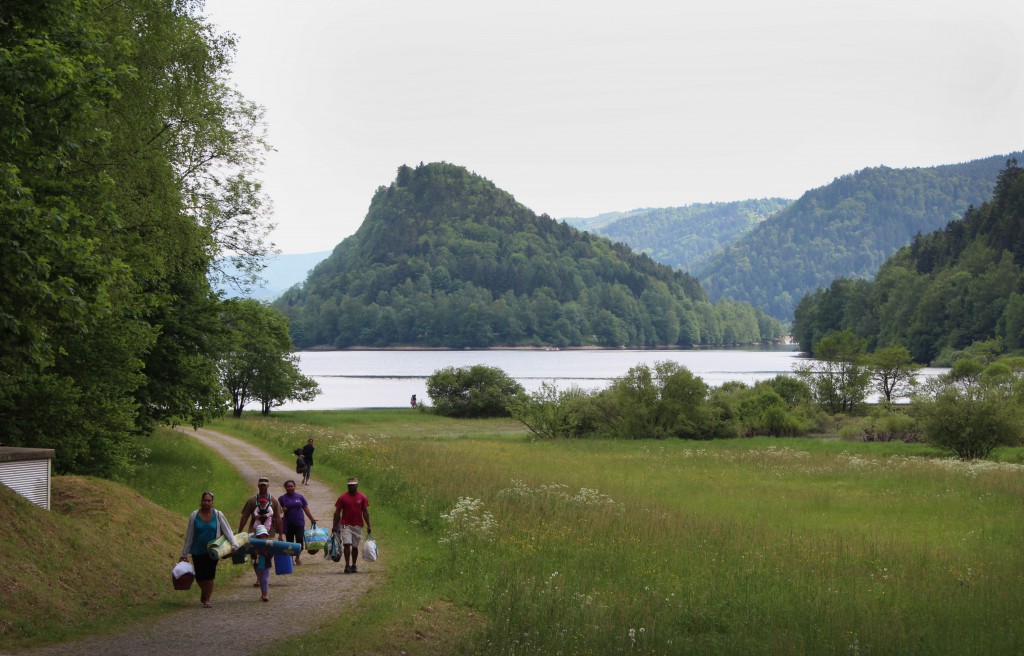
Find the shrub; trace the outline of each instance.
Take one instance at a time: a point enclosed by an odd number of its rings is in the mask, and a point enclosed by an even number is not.
[[[1019,444],[1022,430],[1021,403],[1021,383],[1012,376],[1006,377],[996,368],[995,375],[986,376],[978,375],[972,370],[970,376],[955,370],[941,378],[922,395],[917,397],[913,408],[926,441],[953,452],[962,459],[986,458],[996,446]]]
[[[591,398],[591,393],[575,385],[560,391],[553,383],[543,382],[539,390],[520,398],[511,405],[512,416],[524,424],[535,436],[545,439],[586,437],[594,433],[598,425],[598,420]]]
[[[460,368],[450,367],[435,371],[427,380],[427,393],[437,414],[454,417],[497,417],[510,415],[510,406],[525,394],[524,387],[500,369],[481,365]]]
[[[713,422],[714,414],[706,404],[707,387],[704,381],[676,362],[664,361],[655,363],[653,371],[646,363],[634,366],[623,376],[614,380],[608,389],[595,396],[595,402],[604,420],[603,427],[612,436],[631,439],[675,437],[705,439],[713,436],[708,431]]]

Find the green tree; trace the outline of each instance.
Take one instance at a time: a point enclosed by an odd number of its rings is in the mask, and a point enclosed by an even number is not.
[[[937,379],[916,396],[912,407],[922,429],[926,441],[953,452],[961,459],[975,459],[987,457],[995,447],[1002,445],[1019,445],[1024,428],[1024,378],[1019,371],[1005,364],[997,362],[989,366],[981,375],[966,377],[956,375],[955,371]]]
[[[222,383],[229,396],[233,415],[239,417],[250,400],[260,400],[262,413],[267,414],[271,408],[288,400],[311,400],[320,392],[316,383],[299,372],[296,357],[291,354],[292,346],[289,335],[287,319],[277,311],[252,299],[231,299],[223,303],[223,322],[230,332],[220,364]]]
[[[807,382],[814,394],[815,402],[830,414],[852,413],[858,410],[866,398],[871,379],[871,373],[864,363],[866,340],[859,338],[850,330],[828,333],[818,343],[814,354],[815,362],[798,366],[795,370],[797,375]]]
[[[436,413],[447,416],[458,417],[493,417],[510,416],[513,404],[526,393],[523,387],[499,368],[482,365],[474,365],[470,367],[448,367],[434,372],[427,380],[427,392]]]
[[[879,393],[886,403],[892,403],[894,397],[901,398],[909,396],[917,381],[916,375],[921,366],[915,363],[909,351],[905,347],[897,345],[881,348],[865,357],[865,363],[870,372],[873,388]]]
[[[260,403],[261,414],[268,415],[272,408],[282,405],[288,401],[312,401],[322,392],[315,380],[302,374],[298,356],[294,354],[285,354],[279,357],[267,357],[254,378],[252,388],[252,397]]]
[[[511,405],[512,416],[519,421],[535,436],[542,439],[573,438],[587,437],[597,430],[597,419],[590,393],[575,385],[561,391],[552,383],[544,381],[538,390],[521,397]]]

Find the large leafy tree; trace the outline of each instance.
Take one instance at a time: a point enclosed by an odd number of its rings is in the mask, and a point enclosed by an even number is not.
[[[866,398],[871,381],[871,372],[865,362],[866,340],[858,337],[851,331],[840,331],[827,334],[817,344],[814,353],[816,360],[810,363],[798,366],[795,371],[810,387],[818,405],[831,414],[852,413],[860,409]]]
[[[206,277],[211,263],[220,254],[240,256],[254,270],[266,249],[262,199],[252,176],[261,146],[258,111],[235,95],[224,81],[233,45],[202,22],[192,1],[141,0],[107,3],[91,0],[11,0],[0,6],[0,159],[0,432],[9,444],[57,447],[56,470],[110,475],[130,465],[133,455],[132,436],[158,422],[201,421],[221,407],[215,361],[219,349],[218,302]]]
[[[277,311],[253,299],[230,299],[223,304],[222,321],[229,331],[228,346],[224,351],[220,364],[222,382],[229,395],[233,415],[239,417],[250,400],[259,400],[263,414],[288,399],[311,400],[320,392],[314,380],[300,374],[289,335],[287,319]]]

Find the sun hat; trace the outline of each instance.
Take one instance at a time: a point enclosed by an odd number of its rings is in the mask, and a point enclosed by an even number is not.
[[[265,536],[269,534],[267,527],[261,524],[258,524],[255,529],[255,536]]]

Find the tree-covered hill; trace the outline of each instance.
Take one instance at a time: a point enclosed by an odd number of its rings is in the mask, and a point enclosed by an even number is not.
[[[326,345],[338,347],[411,345],[457,347],[532,345],[674,346],[735,344],[766,341],[782,337],[782,325],[744,303],[710,304],[696,279],[600,237],[584,233],[544,215],[538,216],[488,180],[452,164],[434,163],[413,168],[401,166],[394,182],[377,190],[362,226],[312,271],[305,283],[288,291],[274,304],[290,317],[295,343],[299,348]]]
[[[749,302],[781,320],[790,320],[798,299],[839,277],[866,278],[873,276],[886,258],[911,241],[915,234],[938,229],[962,215],[971,205],[979,205],[991,196],[993,181],[1006,160],[1014,155],[992,157],[961,164],[923,168],[893,169],[885,167],[868,168],[839,178],[823,187],[809,191],[793,204],[754,228],[751,232],[713,257],[703,269],[695,270],[711,299],[729,298]]]
[[[647,254],[656,261],[680,270],[692,272],[700,270],[716,252],[740,238],[770,216],[790,205],[794,201],[780,198],[770,198],[721,203],[702,203],[676,207],[635,210],[625,213],[610,213],[590,218],[563,219],[571,225],[628,245],[635,251]]]
[[[810,351],[821,337],[833,330],[852,330],[873,348],[897,344],[905,345],[917,361],[930,362],[944,350],[959,351],[975,343],[1000,338],[1004,347],[1012,351],[1024,350],[1024,172],[1012,158],[996,180],[993,199],[966,213],[940,230],[919,236],[884,263],[874,281],[838,279],[827,289],[819,289],[801,300],[795,312],[794,335],[804,349]]]

